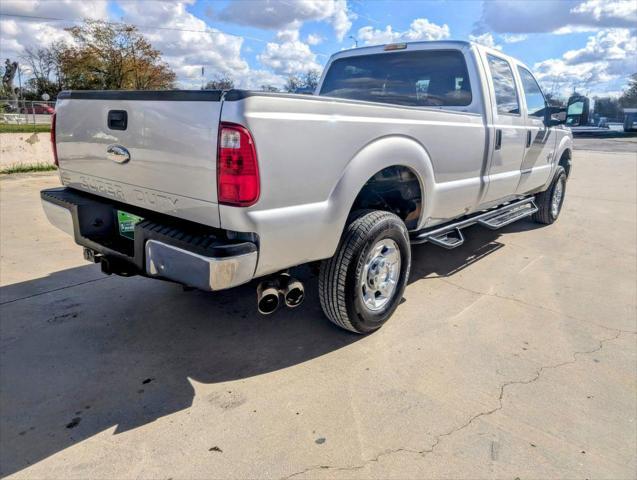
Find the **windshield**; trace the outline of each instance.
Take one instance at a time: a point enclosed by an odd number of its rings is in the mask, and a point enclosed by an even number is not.
[[[466,106],[471,103],[472,97],[466,62],[462,53],[457,50],[419,50],[347,57],[336,60],[331,64],[322,85],[319,95],[349,99],[396,104],[410,106]]]

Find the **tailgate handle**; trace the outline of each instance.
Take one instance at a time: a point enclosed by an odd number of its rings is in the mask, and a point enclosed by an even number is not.
[[[127,112],[123,110],[110,110],[108,113],[108,118],[107,120],[108,128],[114,130],[126,130],[127,126]]]
[[[110,145],[107,149],[107,157],[108,159],[121,164],[128,162],[130,159],[130,154],[126,148],[120,145]]]

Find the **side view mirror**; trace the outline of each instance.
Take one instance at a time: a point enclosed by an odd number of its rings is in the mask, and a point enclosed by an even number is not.
[[[546,118],[546,124],[549,126],[554,126],[561,125],[566,123],[566,119],[567,113],[565,108],[561,107],[547,107],[546,112],[547,113]]]

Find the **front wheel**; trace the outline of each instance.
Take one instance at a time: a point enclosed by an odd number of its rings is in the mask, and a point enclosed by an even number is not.
[[[532,216],[536,222],[549,225],[555,222],[558,218],[561,211],[565,196],[566,188],[566,174],[564,168],[559,166],[555,174],[553,181],[547,190],[537,195],[535,201],[539,211]]]
[[[407,228],[402,220],[393,213],[382,211],[362,211],[356,213],[353,220],[347,225],[337,251],[333,257],[322,262],[319,277],[319,295],[322,308],[326,316],[334,323],[342,328],[361,334],[369,333],[381,327],[391,316],[400,302],[408,279],[411,263],[411,252]]]

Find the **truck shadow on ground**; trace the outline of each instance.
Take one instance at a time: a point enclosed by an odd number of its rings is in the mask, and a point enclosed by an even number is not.
[[[478,226],[474,226],[464,229],[465,243],[459,247],[451,250],[446,250],[428,243],[414,246],[412,250],[412,266],[409,283],[415,282],[425,278],[430,279],[444,277],[449,277],[469,267],[473,264],[494,253],[506,245],[498,241],[502,234],[529,231],[543,226],[530,221],[520,221],[499,230],[489,230]]]
[[[85,266],[56,273],[44,279],[38,279],[0,289],[2,328],[0,332],[1,393],[0,450],[0,475],[7,476],[112,427],[115,435],[192,406],[195,391],[189,379],[208,384],[244,379],[296,365],[345,347],[363,338],[336,328],[323,317],[317,295],[317,279],[307,267],[296,273],[306,282],[308,298],[300,309],[279,311],[274,316],[262,317],[256,313],[254,283],[233,290],[212,295],[201,292],[183,292],[180,286],[141,278],[100,277],[95,266]],[[450,276],[503,247],[498,241],[499,233],[472,228],[465,245],[448,252],[430,245],[415,246],[411,281],[438,276]],[[250,401],[226,387],[213,394],[222,409]]]

